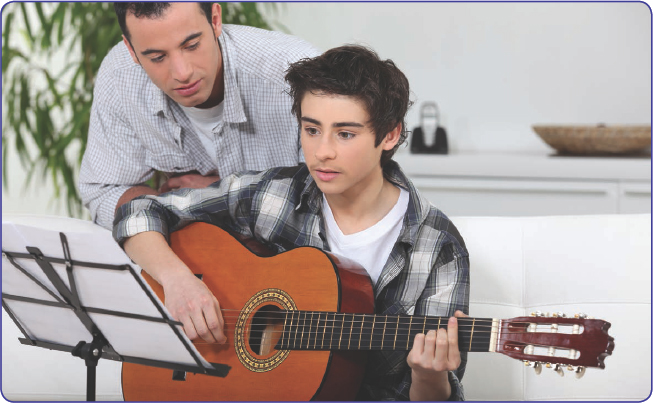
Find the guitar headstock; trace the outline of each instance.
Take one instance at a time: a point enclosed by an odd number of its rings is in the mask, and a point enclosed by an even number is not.
[[[576,373],[577,377],[581,377],[584,373],[586,367],[605,368],[604,358],[612,354],[614,347],[614,338],[608,335],[608,330],[612,324],[603,320],[589,318],[582,314],[578,314],[573,317],[567,317],[563,314],[546,315],[537,312],[528,317],[520,317],[502,320],[497,341],[496,351],[534,366],[536,373],[540,373],[542,367],[552,368],[562,376],[565,368]]]

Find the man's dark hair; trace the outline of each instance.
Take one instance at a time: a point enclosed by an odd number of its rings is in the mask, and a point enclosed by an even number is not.
[[[160,18],[170,6],[170,2],[114,2],[114,9],[121,29],[126,38],[130,41],[131,39],[129,32],[126,25],[126,18],[127,14],[131,13],[137,18],[144,18],[153,19]],[[212,10],[212,2],[199,2],[199,6],[201,11],[206,17],[210,25],[211,24]]]
[[[384,150],[381,157],[382,166],[390,160],[398,148],[405,140],[407,136],[405,118],[407,110],[411,103],[409,99],[409,84],[407,79],[391,60],[381,60],[373,50],[357,45],[346,45],[329,50],[321,55],[310,59],[303,59],[292,64],[286,73],[285,79],[290,85],[290,94],[293,99],[292,112],[301,124],[301,103],[306,93],[352,96],[363,103],[370,118],[370,123],[376,136],[375,146],[379,146],[387,134],[400,123],[402,124],[400,138],[396,146],[391,150]]]

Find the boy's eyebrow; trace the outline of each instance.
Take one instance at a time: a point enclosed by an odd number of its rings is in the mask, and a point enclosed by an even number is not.
[[[183,46],[190,41],[199,37],[202,35],[202,32],[199,32],[188,35],[180,44],[179,47]],[[141,52],[141,54],[145,56],[155,53],[164,53],[164,51],[163,50],[153,49],[147,49]]]
[[[360,127],[362,128],[366,126],[362,124],[355,122],[338,122],[331,125],[336,128],[343,127]],[[318,125],[322,125],[320,124],[322,123],[315,119],[307,117],[302,117],[301,120],[306,122],[311,123]]]

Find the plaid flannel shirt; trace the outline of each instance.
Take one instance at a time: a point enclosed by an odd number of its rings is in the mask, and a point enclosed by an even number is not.
[[[157,197],[145,196],[123,206],[117,213],[113,237],[120,243],[129,237],[145,231],[158,231],[165,235],[193,222],[201,221],[218,225],[223,228],[255,239],[278,253],[302,246],[313,246],[329,252],[322,215],[322,194],[311,177],[306,165],[296,167],[277,168],[262,172],[243,172],[227,177],[205,189],[183,189]],[[441,211],[422,198],[393,160],[384,167],[384,174],[389,181],[407,190],[410,196],[401,232],[374,288],[376,314],[391,315],[400,314],[417,315],[450,316],[458,309],[468,314],[469,286],[469,257],[462,238],[453,224]],[[362,400],[408,400],[411,381],[411,371],[407,364],[407,351],[379,351],[370,353],[364,381],[358,397]],[[465,400],[460,380],[464,372],[467,358],[463,352],[461,366],[449,375],[452,388],[451,400]]]
[[[119,198],[130,187],[145,183],[157,170],[169,174],[197,171],[203,175],[217,173],[224,177],[241,170],[262,170],[279,166],[292,166],[304,160],[300,144],[297,120],[291,113],[292,100],[288,93],[284,77],[289,64],[303,58],[316,56],[321,53],[302,39],[284,34],[245,26],[225,25],[218,40],[222,53],[225,87],[223,120],[215,124],[213,140],[218,163],[208,154],[189,119],[177,103],[173,101],[151,81],[141,66],[134,63],[125,45],[121,42],[113,48],[103,61],[96,80],[87,144],[80,171],[79,190],[83,203],[90,211],[93,221],[109,229],[113,221],[115,208]]]

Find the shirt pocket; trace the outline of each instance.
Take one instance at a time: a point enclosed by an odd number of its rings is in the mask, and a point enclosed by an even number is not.
[[[197,169],[194,160],[188,156],[175,150],[171,149],[163,150],[159,149],[155,151],[146,150],[145,159],[145,164],[153,169],[163,172],[170,173],[177,173],[193,171]]]

